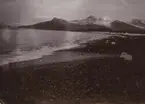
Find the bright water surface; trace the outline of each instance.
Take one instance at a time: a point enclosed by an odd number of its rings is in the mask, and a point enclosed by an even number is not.
[[[7,64],[11,62],[16,62],[29,60],[41,58],[44,56],[49,55],[51,55],[57,50],[75,47],[79,45],[81,43],[87,42],[89,40],[107,38],[105,37],[111,36],[107,33],[95,32],[77,32],[59,31],[44,30],[26,29],[21,29],[15,30],[3,29],[5,30],[0,30],[0,48],[2,52],[5,52],[5,54],[1,54],[0,57],[0,65]],[[6,52],[8,51],[9,53]]]

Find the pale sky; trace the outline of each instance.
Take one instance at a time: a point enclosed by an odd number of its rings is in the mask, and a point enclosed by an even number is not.
[[[0,22],[9,23],[14,23],[12,24],[18,23],[25,24],[29,24],[42,21],[49,20],[54,17],[63,18],[63,19],[72,20],[77,19],[84,18],[90,15],[92,15],[98,18],[101,17],[107,16],[114,20],[115,19],[117,19],[125,21],[131,20],[133,18],[145,19],[145,11],[144,13],[145,7],[145,0],[1,0],[0,3]]]

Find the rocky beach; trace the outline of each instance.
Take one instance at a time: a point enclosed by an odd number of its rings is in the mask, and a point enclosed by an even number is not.
[[[139,36],[112,36],[111,38],[107,38],[96,41],[93,40],[86,43],[84,47],[64,50],[60,50],[61,54],[65,54],[70,51],[71,52],[82,52],[78,55],[76,59],[71,58],[72,60],[67,59],[61,60],[57,62],[56,61],[52,62],[46,61],[51,59],[54,60],[54,56],[48,56],[44,58],[33,60],[21,62],[10,63],[6,65],[1,66],[1,74],[2,72],[1,80],[3,87],[1,87],[1,91],[2,91],[1,95],[3,99],[12,104],[20,103],[29,104],[45,103],[46,104],[66,104],[70,103],[75,104],[77,103],[82,104],[89,104],[91,103],[96,104],[103,103],[107,104],[111,103],[112,104],[123,103],[125,104],[137,102],[136,103],[144,102],[145,92],[144,88],[145,86],[144,70],[145,68],[144,61],[145,57],[143,43],[144,45],[144,36],[143,35]],[[95,57],[95,55],[86,57],[88,52],[91,53],[100,54],[100,56]],[[44,59],[44,63],[40,64],[37,64],[39,61]],[[132,56],[131,60],[127,60],[128,56]],[[126,56],[123,56],[125,52]],[[22,65],[24,67],[18,67]]]

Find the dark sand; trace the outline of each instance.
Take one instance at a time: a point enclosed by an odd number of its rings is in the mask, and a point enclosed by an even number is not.
[[[105,58],[91,58],[66,62],[54,63],[43,65],[34,65],[27,67],[23,68],[19,68],[15,67],[15,63],[9,65],[10,68],[11,69],[3,72],[3,79],[2,84],[4,85],[3,89],[2,98],[9,104],[78,104],[76,103],[85,104],[92,104],[90,103],[97,104],[99,102],[123,103],[134,102],[143,102],[145,95],[145,74],[144,67],[140,67],[134,61],[128,62],[123,60],[118,57]]]

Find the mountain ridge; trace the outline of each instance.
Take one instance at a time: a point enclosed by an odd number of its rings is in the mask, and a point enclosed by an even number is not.
[[[52,30],[56,30],[73,31],[102,31],[107,32],[105,31],[110,32],[119,32],[136,33],[145,33],[145,28],[143,28],[139,26],[134,23],[130,22],[125,22],[118,20],[109,20],[102,18],[97,18],[93,16],[88,16],[88,17],[84,19],[68,21],[66,20],[54,17],[52,20],[38,23],[30,25],[20,26],[17,28],[32,28],[37,29]]]

